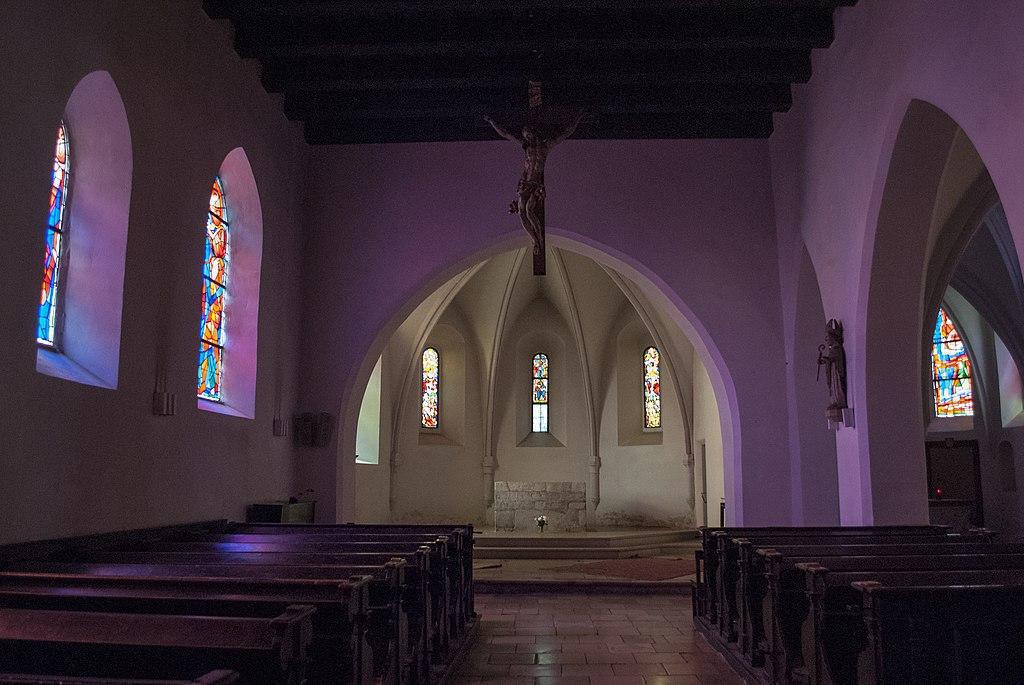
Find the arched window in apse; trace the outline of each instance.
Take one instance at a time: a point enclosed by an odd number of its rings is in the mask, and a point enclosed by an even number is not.
[[[660,354],[656,347],[647,347],[643,354],[644,384],[643,388],[644,404],[644,429],[658,429],[662,428],[661,417]]]
[[[421,428],[434,429],[439,428],[439,385],[440,375],[439,352],[433,348],[426,348],[422,354],[421,408]]]
[[[548,432],[549,428],[549,360],[547,355],[543,353],[534,354],[532,362],[532,431],[536,433]]]
[[[931,351],[933,391],[933,400],[935,415],[940,418],[966,416],[973,416],[973,390],[971,376],[972,369],[965,345],[953,322],[944,309],[940,308],[935,326]]]
[[[62,275],[65,269],[67,232],[66,219],[66,207],[69,179],[69,156],[70,148],[65,125],[62,121],[58,129],[51,179],[51,186],[49,196],[49,208],[44,257],[44,270],[39,305],[37,331],[37,343],[49,347],[56,347],[58,335],[58,307],[61,302],[61,290],[64,285]]]
[[[228,302],[228,274],[230,263],[229,241],[230,235],[226,198],[220,176],[214,180],[211,192],[206,223],[205,251],[203,269],[202,313],[200,335],[197,394],[199,398],[223,403],[223,387],[225,332]]]

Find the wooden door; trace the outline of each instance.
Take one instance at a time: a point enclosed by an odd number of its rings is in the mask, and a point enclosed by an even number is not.
[[[971,527],[982,527],[984,522],[978,440],[947,440],[926,442],[926,452],[930,523],[938,525],[951,525],[956,530],[964,530]]]

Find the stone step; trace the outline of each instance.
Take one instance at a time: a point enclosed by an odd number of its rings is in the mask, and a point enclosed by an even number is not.
[[[695,540],[696,532],[692,530],[654,530],[649,532],[632,532],[624,533],[610,532],[605,535],[596,534],[586,535],[569,535],[558,533],[547,533],[528,536],[522,535],[505,535],[498,533],[476,534],[475,539],[475,549],[494,548],[536,547],[545,548],[598,548],[607,549],[612,548],[653,546]]]
[[[690,556],[696,547],[692,541],[685,542],[667,542],[639,545],[629,545],[609,547],[529,546],[479,547],[479,542],[474,549],[474,559],[605,559],[669,555]]]

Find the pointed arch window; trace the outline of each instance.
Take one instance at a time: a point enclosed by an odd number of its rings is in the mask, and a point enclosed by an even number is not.
[[[421,412],[421,428],[434,429],[439,428],[439,390],[440,372],[439,353],[435,348],[427,347],[422,354]]]
[[[221,179],[218,175],[214,181],[210,197],[207,217],[203,275],[202,312],[199,349],[197,394],[199,398],[223,403],[223,373],[226,323],[228,300],[228,275],[230,263],[229,241],[230,231],[225,193]]]
[[[940,308],[935,326],[931,351],[934,411],[936,416],[941,418],[967,416],[974,416],[973,403],[972,368],[964,342],[953,322],[944,309]]]
[[[61,122],[58,129],[52,172],[44,258],[44,271],[40,296],[37,330],[37,343],[49,347],[55,347],[57,343],[57,323],[58,305],[62,304],[61,291],[63,284],[64,261],[66,260],[66,205],[69,180],[69,168],[70,147],[65,124]]]
[[[644,385],[643,389],[644,401],[644,428],[652,430],[661,428],[661,397],[660,374],[660,354],[657,348],[651,346],[646,349],[643,354]]]
[[[532,432],[539,433],[544,433],[549,431],[549,366],[549,360],[547,355],[543,353],[536,353],[532,361]]]

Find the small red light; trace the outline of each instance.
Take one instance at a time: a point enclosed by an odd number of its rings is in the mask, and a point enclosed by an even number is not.
[[[943,492],[942,488],[936,488],[935,490],[935,494],[937,498],[941,498],[943,493]]]

